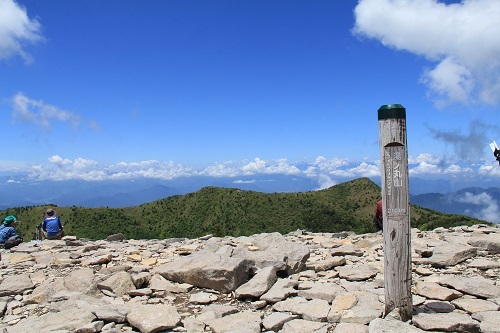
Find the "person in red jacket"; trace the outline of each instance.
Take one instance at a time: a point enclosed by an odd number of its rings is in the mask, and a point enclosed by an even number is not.
[[[383,230],[383,215],[382,200],[379,200],[376,205],[376,208],[374,217],[373,221],[377,231],[379,231]]]

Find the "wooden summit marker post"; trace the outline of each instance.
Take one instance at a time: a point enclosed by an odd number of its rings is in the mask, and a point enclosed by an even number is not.
[[[385,311],[386,315],[397,308],[402,321],[406,321],[412,318],[412,303],[411,286],[412,282],[411,257],[411,230],[410,219],[408,162],[406,128],[406,109],[400,104],[382,105],[378,111],[378,118],[380,142],[382,199],[383,203],[383,227],[384,261]]]

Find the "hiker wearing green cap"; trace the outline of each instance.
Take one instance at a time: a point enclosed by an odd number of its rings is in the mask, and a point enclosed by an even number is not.
[[[0,245],[7,249],[11,248],[20,244],[23,240],[18,234],[15,228],[16,223],[18,222],[15,216],[9,214],[4,220],[0,228]]]

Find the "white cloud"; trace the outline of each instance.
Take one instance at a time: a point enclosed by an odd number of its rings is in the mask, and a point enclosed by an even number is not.
[[[500,0],[463,0],[459,3],[448,4],[435,0],[360,0],[355,9],[356,22],[353,31],[359,35],[380,40],[386,46],[420,55],[435,63],[436,67],[424,71],[421,81],[427,84],[431,95],[436,101],[437,105],[453,102],[468,103],[472,101],[493,104],[500,102],[500,44],[500,25],[498,24],[500,15]]]
[[[451,58],[444,58],[434,69],[426,70],[421,78],[422,82],[429,86],[431,95],[444,96],[446,99],[437,98],[436,105],[440,107],[445,106],[447,100],[460,102],[465,104],[468,103],[475,84],[474,80],[468,68]]]
[[[56,120],[76,126],[80,123],[80,116],[74,113],[69,112],[49,104],[47,104],[40,100],[39,101],[31,99],[20,92],[12,97],[13,112],[12,113],[15,121],[29,122],[46,128],[50,127],[52,121]]]
[[[256,180],[236,180],[232,182],[235,184],[252,184],[256,183]]]
[[[441,163],[441,158],[430,154],[428,154],[422,153],[424,154],[420,154],[415,158],[414,159],[411,155],[409,158],[409,164],[416,163],[426,162],[434,164],[438,164]]]
[[[344,158],[337,158],[327,159],[326,157],[322,156],[318,156],[313,164],[313,166],[318,168],[319,170],[326,171],[336,170],[337,169],[346,166],[350,164],[349,160]]]
[[[250,175],[258,173],[265,174],[283,174],[288,175],[297,174],[301,171],[295,166],[288,163],[286,159],[280,159],[272,161],[265,161],[259,158],[255,158],[253,162],[249,162],[240,169],[247,175]]]
[[[148,179],[169,180],[188,177],[219,177],[234,178],[233,183],[237,184],[261,182],[260,178],[245,179],[240,177],[246,176],[271,175],[292,175],[298,178],[309,178],[318,183],[317,189],[324,189],[347,180],[363,177],[376,178],[380,177],[380,165],[378,161],[370,163],[363,161],[347,161],[346,159],[318,157],[314,162],[302,163],[295,165],[289,163],[286,159],[268,160],[256,158],[251,162],[247,160],[220,162],[200,169],[196,169],[172,162],[165,162],[153,160],[134,162],[121,162],[114,164],[104,164],[91,159],[81,158],[70,159],[54,155],[48,158],[48,164],[6,163],[0,163],[0,171],[5,174],[22,172],[30,181],[57,180],[85,180],[90,181]],[[444,179],[468,179],[479,178],[483,181],[491,180],[497,184],[500,177],[500,168],[492,163],[481,165],[446,164],[430,155],[422,154],[413,161],[420,160],[417,164],[411,163],[409,167],[409,173],[411,177],[416,176],[423,178],[429,177],[434,179],[438,176]],[[274,180],[269,176],[270,181]]]
[[[263,160],[258,158],[255,158],[253,162],[250,162],[244,166],[242,168],[243,171],[249,174],[257,173],[262,170],[266,168],[267,163]]]
[[[371,177],[375,177],[380,176],[380,166],[363,162],[362,161],[359,165],[355,165],[347,168],[339,168],[328,171],[331,176],[332,175],[343,178]]]
[[[25,50],[25,44],[34,44],[43,40],[43,38],[40,32],[41,26],[38,20],[29,18],[27,14],[26,9],[12,0],[0,0],[0,60],[5,60],[15,56],[19,56],[27,63],[32,62],[32,58]]]
[[[410,176],[418,175],[433,174],[442,174],[443,172],[442,168],[437,165],[423,161],[422,161],[415,167],[410,167],[409,172]]]
[[[337,185],[337,182],[334,180],[328,175],[324,174],[320,174],[318,177],[318,182],[319,186],[316,190],[320,190],[328,188],[332,186]]]
[[[457,201],[464,203],[472,204],[478,206],[482,206],[478,213],[474,213],[474,216],[480,219],[491,222],[496,223],[500,223],[500,211],[499,206],[496,200],[486,193],[475,194],[467,192],[461,198],[457,198]],[[470,214],[472,212],[466,212]]]
[[[483,176],[484,177],[488,176],[491,177],[500,177],[500,167],[497,163],[496,161],[489,164],[480,166],[478,171],[479,175]]]
[[[50,162],[55,164],[59,166],[67,165],[72,163],[71,160],[67,159],[64,159],[57,155],[54,155],[48,159],[49,161]]]
[[[237,176],[241,174],[242,173],[238,171],[238,168],[234,166],[234,162],[230,161],[229,162],[214,164],[216,165],[209,166],[203,170],[198,173],[201,175],[203,175],[215,177],[233,177]]]

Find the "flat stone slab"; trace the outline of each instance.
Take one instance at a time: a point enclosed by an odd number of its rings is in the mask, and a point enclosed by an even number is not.
[[[356,266],[350,265],[348,266],[344,266],[339,268],[339,277],[345,279],[349,281],[364,281],[369,279],[377,275],[378,271],[374,268],[370,266],[362,265],[364,266]]]
[[[487,279],[480,276],[476,276],[472,277],[449,277],[442,279],[439,283],[443,285],[449,286],[464,293],[486,299],[492,298],[496,298],[500,297],[500,288],[494,285],[492,281]]]
[[[414,325],[426,331],[436,331],[457,332],[480,333],[479,322],[472,319],[469,315],[454,312],[452,313],[437,313],[433,314],[423,313],[413,317],[412,321]]]
[[[442,267],[454,266],[468,259],[473,257],[476,253],[476,248],[472,246],[453,243],[446,243],[448,244],[434,248],[432,256],[425,261],[427,263],[435,267],[444,268]]]

